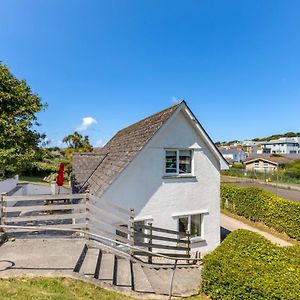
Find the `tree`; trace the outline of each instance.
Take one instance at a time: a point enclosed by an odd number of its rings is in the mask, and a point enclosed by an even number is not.
[[[41,101],[40,97],[32,92],[25,80],[19,80],[11,74],[7,66],[0,63],[0,169],[5,176],[15,174],[28,166],[34,161],[39,150],[38,146],[43,140],[45,135],[38,133],[34,127],[39,125],[37,121],[36,113],[44,109],[45,105]]]
[[[93,151],[93,148],[89,141],[89,137],[88,136],[84,136],[75,131],[74,133],[67,136],[63,139],[63,142],[67,143],[68,147],[68,148],[73,149],[80,150],[83,152],[89,152]]]

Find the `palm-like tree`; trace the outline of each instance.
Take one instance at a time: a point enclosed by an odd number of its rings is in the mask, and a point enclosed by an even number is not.
[[[84,136],[75,131],[74,133],[67,136],[63,139],[63,142],[67,143],[68,147],[68,148],[77,149],[81,149],[81,150],[89,152],[93,150],[93,148],[89,141],[89,137],[88,136]]]

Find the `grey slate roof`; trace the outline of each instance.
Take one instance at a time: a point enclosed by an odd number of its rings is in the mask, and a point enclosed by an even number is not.
[[[83,187],[86,181],[89,177],[94,171],[104,158],[106,154],[104,153],[73,153],[72,162],[72,172],[73,176],[72,181],[72,188],[73,192],[80,192],[81,187]]]
[[[102,148],[100,152],[87,154],[83,153],[80,153],[73,155],[72,167],[73,167],[73,177],[72,184],[74,192],[83,192],[88,189],[90,193],[101,196],[105,191],[155,134],[167,121],[181,104],[179,103],[159,112],[136,123],[128,127],[121,130]]]

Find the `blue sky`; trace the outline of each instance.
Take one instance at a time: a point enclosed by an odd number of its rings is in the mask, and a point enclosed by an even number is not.
[[[118,130],[146,116],[171,105],[177,100],[185,99],[213,140],[243,139],[289,131],[300,131],[300,16],[300,1],[255,0],[219,1],[157,1],[127,1],[27,0],[0,0],[0,58],[18,78],[27,80],[33,91],[39,94],[44,102],[48,103],[48,108],[38,116],[42,125],[39,130],[46,133],[54,146],[66,135],[79,128],[82,134],[88,134],[94,145],[104,143]],[[82,119],[88,117],[95,119],[85,119],[86,126],[82,126]]]

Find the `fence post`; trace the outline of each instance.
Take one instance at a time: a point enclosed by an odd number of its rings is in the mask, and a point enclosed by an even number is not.
[[[5,196],[8,194],[6,193],[1,193],[1,198],[0,209],[1,209],[0,216],[0,224],[3,225],[4,225],[4,220],[5,214],[4,210],[5,204]],[[2,232],[5,230],[1,227],[0,230]]]
[[[186,231],[187,237],[187,242],[188,240],[187,247],[188,247],[187,250],[187,254],[190,258],[190,247],[191,243],[190,236],[190,232],[188,231]],[[189,263],[189,260],[187,260],[187,263]]]
[[[149,229],[149,235],[150,237],[148,243],[148,251],[151,252],[152,252],[152,231],[153,233],[152,227],[152,223],[150,223],[148,224],[150,228]],[[151,264],[152,264],[152,256],[148,256],[148,263]]]
[[[134,225],[134,219],[135,215],[134,210],[132,207],[130,210],[131,214],[129,220],[129,230],[130,232],[129,239],[132,243],[133,246],[135,242],[134,239],[134,230],[135,232]],[[133,251],[131,248],[129,251],[130,255],[133,255]]]
[[[85,232],[88,232],[89,230],[89,209],[88,204],[90,200],[89,193],[88,189],[86,192],[85,203],[85,221],[86,223],[85,228]],[[90,246],[89,243],[90,237],[89,235],[85,233],[84,236],[84,237],[86,241],[86,243],[88,247]]]

